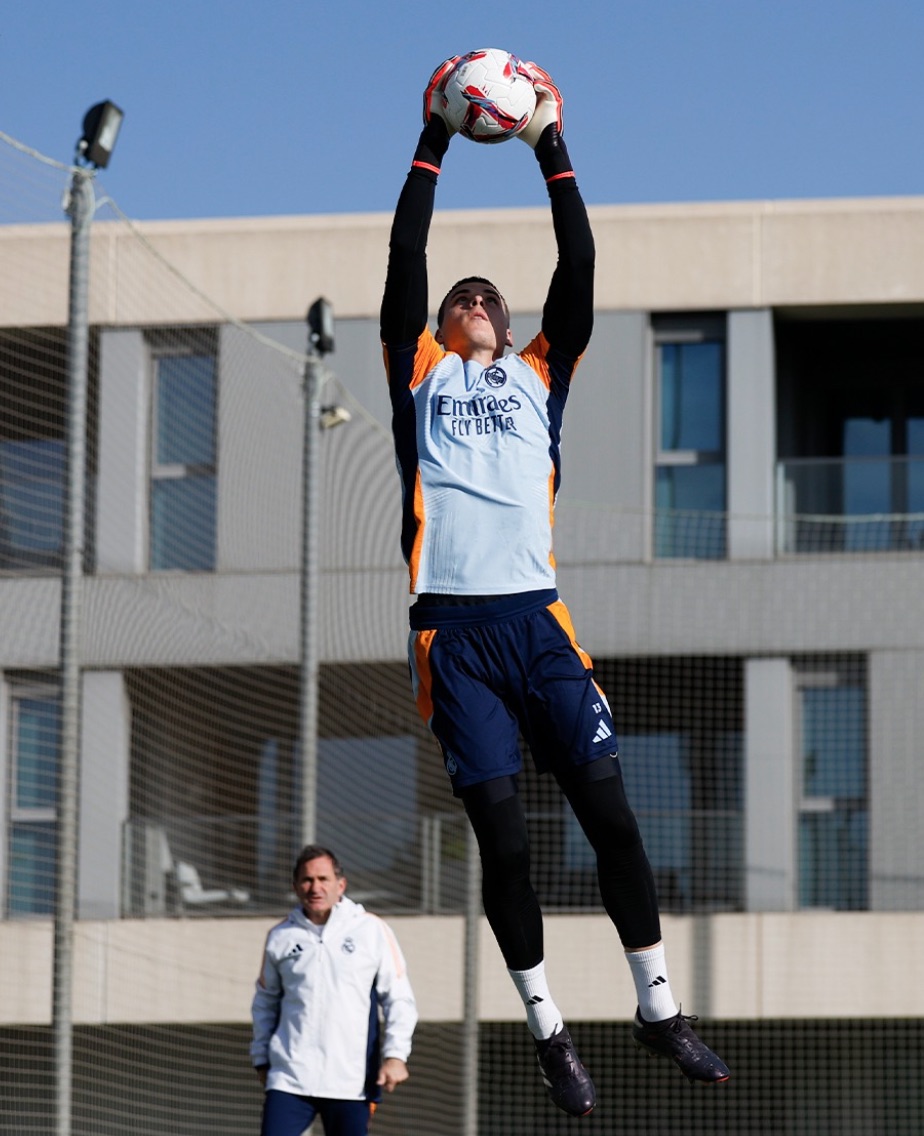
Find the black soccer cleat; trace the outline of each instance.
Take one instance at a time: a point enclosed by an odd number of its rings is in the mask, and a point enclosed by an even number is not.
[[[672,1060],[691,1083],[720,1083],[729,1079],[730,1071],[721,1059],[701,1041],[688,1023],[696,1021],[696,1016],[684,1016],[679,1011],[675,1017],[654,1023],[645,1022],[638,1009],[631,1030],[637,1047],[652,1056],[666,1057]]]
[[[551,1101],[560,1109],[572,1117],[584,1117],[594,1110],[596,1101],[594,1083],[578,1057],[567,1029],[563,1027],[546,1040],[535,1040],[538,1064]]]

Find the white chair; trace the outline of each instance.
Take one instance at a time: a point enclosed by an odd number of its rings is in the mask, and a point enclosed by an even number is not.
[[[195,907],[219,904],[246,904],[250,898],[250,893],[244,889],[235,887],[221,888],[204,888],[197,869],[192,864],[178,860],[173,867],[181,901],[185,905]]]

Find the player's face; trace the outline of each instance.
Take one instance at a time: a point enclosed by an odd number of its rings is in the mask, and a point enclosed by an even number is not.
[[[466,359],[483,353],[492,359],[498,357],[512,341],[508,315],[501,295],[490,285],[479,282],[470,282],[457,287],[447,297],[442,322],[435,338],[449,351],[456,352]]]
[[[339,901],[346,887],[346,879],[336,877],[331,860],[327,857],[319,857],[302,864],[294,881],[294,889],[304,912],[310,921],[317,924],[326,923],[332,909]]]

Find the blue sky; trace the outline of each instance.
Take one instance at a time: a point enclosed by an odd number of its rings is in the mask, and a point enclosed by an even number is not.
[[[86,108],[109,97],[126,115],[115,155],[99,182],[130,218],[147,219],[391,211],[419,131],[420,95],[432,68],[448,55],[483,46],[503,47],[546,67],[565,94],[565,133],[585,199],[593,204],[923,194],[924,177],[924,1],[910,0],[533,0],[528,4],[490,5],[344,0],[158,0],[94,0],[13,0],[0,21],[0,130],[55,159],[70,161]],[[457,138],[444,164],[438,200],[441,208],[537,205],[546,199],[531,152],[521,141],[485,148]]]

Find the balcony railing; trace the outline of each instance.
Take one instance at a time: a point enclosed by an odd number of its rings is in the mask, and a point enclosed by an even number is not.
[[[920,457],[877,457],[822,459],[793,459],[778,463],[776,501],[776,542],[778,554],[852,553],[924,550],[924,456]]]
[[[129,916],[280,914],[295,903],[290,884],[293,851],[297,846],[297,818],[290,816],[259,817],[234,815],[133,819],[124,826],[122,914]],[[458,913],[465,909],[467,820],[460,811],[425,815],[348,815],[319,818],[318,842],[334,849],[344,862],[351,897],[381,913]],[[742,817],[740,811],[673,810],[669,813],[638,813],[664,912],[740,910],[742,902]],[[547,910],[601,910],[593,853],[569,811],[527,812],[533,855],[533,880],[540,901]]]

